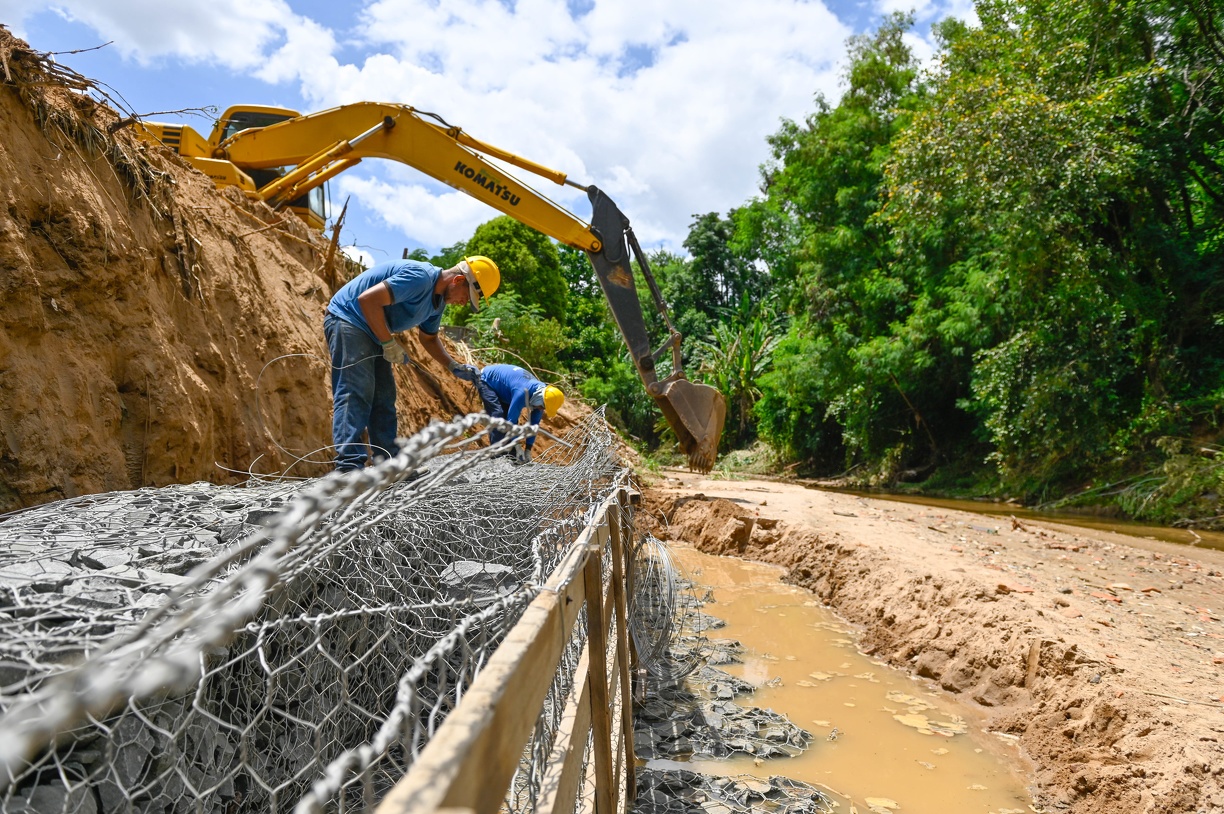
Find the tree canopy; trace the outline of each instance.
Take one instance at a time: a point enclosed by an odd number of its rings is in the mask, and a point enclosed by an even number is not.
[[[928,486],[1046,499],[1110,484],[1115,501],[1132,514],[1166,519],[1179,511],[1217,516],[1224,483],[1224,95],[1224,14],[1198,0],[978,0],[976,26],[949,19],[934,27],[940,50],[933,68],[922,70],[907,45],[912,16],[891,14],[870,34],[850,38],[841,99],[820,98],[803,121],[784,120],[769,140],[759,195],[728,212],[694,214],[682,255],[656,250],[649,259],[679,332],[688,375],[718,386],[729,400],[724,449],[763,440],[801,472],[828,475],[850,472],[865,484],[925,480]],[[556,363],[648,446],[667,437],[629,361],[583,253],[560,247],[506,217],[480,226],[465,250],[495,256],[520,309],[554,319],[562,334],[531,339],[535,347],[554,346]],[[639,279],[649,327],[661,339],[667,333]]]

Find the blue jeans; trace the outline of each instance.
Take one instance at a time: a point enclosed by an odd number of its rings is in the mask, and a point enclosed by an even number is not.
[[[330,350],[333,403],[333,439],[335,446],[335,468],[341,472],[363,468],[369,452],[375,460],[393,456],[398,450],[397,443],[396,391],[391,363],[383,358],[382,348],[363,330],[329,313],[324,318],[324,332]],[[369,451],[361,435],[367,429],[369,434]]]
[[[503,403],[497,393],[483,379],[478,378],[476,382],[479,393],[482,400],[485,412],[492,417],[505,419],[508,405]],[[506,433],[493,429],[489,429],[490,444],[495,444],[503,439]],[[533,446],[536,437],[531,437],[525,440],[525,447],[530,450]]]
[[[505,419],[506,415],[506,406],[502,404],[496,392],[482,378],[477,378],[476,384],[486,413],[492,417]],[[505,433],[491,428],[489,434],[491,444],[495,444],[505,437]]]

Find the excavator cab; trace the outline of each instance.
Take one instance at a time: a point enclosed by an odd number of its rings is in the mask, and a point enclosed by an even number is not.
[[[602,241],[599,250],[587,251],[610,308],[648,393],[660,407],[694,470],[707,473],[715,462],[726,413],[725,398],[716,388],[688,380],[683,372],[681,356],[681,335],[675,330],[647,259],[636,239],[628,220],[601,190],[591,186],[586,188],[592,205],[591,231]],[[652,350],[630,260],[635,259],[649,287],[656,307],[669,331],[669,336],[658,349]],[[672,371],[661,378],[657,373],[657,363],[670,352]]]
[[[238,105],[228,108],[218,120],[209,139],[210,145],[215,148],[242,131],[254,128],[262,128],[300,117],[300,113],[293,109],[258,105]],[[323,229],[327,219],[327,185],[321,184],[283,203],[313,228]],[[261,189],[282,177],[286,172],[286,168],[264,169],[247,168],[246,172],[252,179],[257,189]]]

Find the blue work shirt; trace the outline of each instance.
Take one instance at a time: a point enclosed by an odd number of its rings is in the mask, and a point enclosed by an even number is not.
[[[443,297],[433,292],[442,270],[428,263],[409,260],[400,260],[380,264],[360,274],[345,285],[332,297],[327,310],[335,316],[363,329],[375,342],[379,342],[363,315],[358,299],[361,294],[384,281],[391,292],[392,304],[383,307],[383,311],[389,331],[396,333],[416,327],[428,334],[438,333],[446,303]]]
[[[495,392],[506,411],[505,419],[513,424],[518,424],[522,411],[529,405],[531,394],[535,389],[545,387],[544,383],[537,379],[524,369],[515,365],[507,364],[493,364],[483,368],[480,374],[482,381]],[[537,427],[544,413],[543,407],[533,407],[529,416],[529,423]]]

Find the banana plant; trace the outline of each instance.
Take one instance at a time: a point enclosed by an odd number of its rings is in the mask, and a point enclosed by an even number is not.
[[[757,381],[770,367],[773,352],[785,333],[785,320],[777,314],[775,305],[771,300],[753,304],[746,295],[735,309],[720,309],[718,322],[714,323],[711,336],[696,343],[701,358],[698,374],[704,382],[718,388],[726,398],[730,414],[728,425],[737,427],[733,440],[738,445],[750,440],[753,406],[762,395]]]

